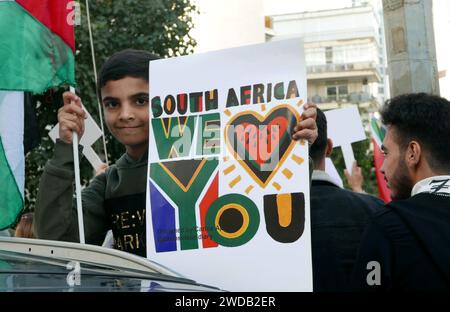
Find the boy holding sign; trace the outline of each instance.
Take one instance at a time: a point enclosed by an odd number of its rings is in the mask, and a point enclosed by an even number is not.
[[[132,50],[125,50],[115,54],[106,61],[99,73],[98,86],[98,93],[103,106],[106,124],[115,138],[125,146],[126,153],[103,173],[95,177],[82,193],[85,237],[87,243],[101,245],[107,231],[113,229],[115,248],[146,257],[145,213],[147,178],[149,119],[149,62],[159,58],[155,55],[144,51]],[[64,106],[58,111],[58,120],[60,124],[60,139],[57,140],[53,157],[46,165],[41,179],[35,213],[35,236],[44,239],[71,241],[78,241],[78,226],[75,206],[72,202],[73,198],[73,189],[72,182],[74,174],[71,142],[72,138],[72,131],[76,131],[80,139],[83,133],[85,114],[81,107],[81,99],[73,93],[66,92],[63,96]],[[294,129],[293,139],[298,140],[303,139],[312,144],[317,137],[316,116],[316,107],[312,104],[306,104],[301,120]]]

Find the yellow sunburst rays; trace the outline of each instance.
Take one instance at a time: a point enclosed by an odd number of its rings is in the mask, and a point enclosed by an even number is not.
[[[241,175],[237,175],[239,176],[234,177],[228,184],[230,188],[234,188],[242,179]],[[231,165],[226,167],[223,171],[224,175],[227,175],[231,173],[236,169],[236,165],[234,164]],[[248,194],[254,189],[254,186],[250,184],[250,185],[245,188],[245,193]]]
[[[232,188],[239,183],[242,179],[242,178],[239,174],[237,177],[233,178],[229,184],[228,184],[230,188]],[[234,164],[231,165],[226,167],[223,171],[224,175],[227,175],[231,173],[236,169],[236,165]]]
[[[288,168],[284,168],[281,172],[284,177],[288,180],[290,180],[293,176],[293,172]],[[294,154],[292,154],[291,158],[296,164],[300,166],[304,161],[305,160],[301,157]],[[272,181],[272,185],[278,192],[282,190],[282,186],[278,182],[274,181],[273,183]]]

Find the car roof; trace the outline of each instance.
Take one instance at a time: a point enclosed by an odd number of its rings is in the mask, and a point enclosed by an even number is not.
[[[36,239],[31,239],[11,237],[0,237],[0,250],[13,252],[28,255],[45,257],[53,259],[82,262],[93,265],[108,266],[126,270],[131,269],[143,272],[164,274],[169,276],[178,277],[184,277],[168,268],[145,258],[117,250],[93,245],[76,243]]]
[[[0,237],[0,260],[2,259],[9,263],[8,268],[4,273],[17,274],[42,273],[47,274],[54,274],[67,273],[64,269],[68,262],[80,262],[84,276],[95,276],[132,278],[136,278],[144,280],[165,281],[165,283],[177,283],[167,285],[178,285],[188,291],[218,291],[218,288],[205,285],[199,284],[192,280],[188,279],[168,268],[145,258],[121,251],[93,245],[65,242],[35,239],[13,238],[6,238]],[[27,266],[23,264],[30,261],[33,261],[32,272],[27,272]],[[192,288],[185,288],[190,284]],[[180,286],[183,284],[187,286]]]

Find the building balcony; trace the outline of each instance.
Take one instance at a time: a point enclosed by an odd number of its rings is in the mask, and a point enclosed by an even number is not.
[[[334,64],[315,65],[307,66],[307,79],[310,80],[335,79],[341,78],[350,79],[360,78],[363,79],[367,79],[367,82],[380,82],[381,78],[378,66],[375,62],[360,62],[358,63]]]
[[[308,102],[312,102],[318,105],[318,107],[325,110],[330,109],[343,108],[349,106],[357,105],[360,107],[365,108],[373,106],[376,102],[376,98],[372,95],[366,92],[353,92],[348,95],[336,97],[325,97],[317,95],[312,96],[308,97]]]

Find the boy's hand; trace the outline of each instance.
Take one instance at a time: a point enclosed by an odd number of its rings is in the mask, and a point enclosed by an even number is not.
[[[96,176],[101,174],[105,172],[108,167],[109,166],[105,163],[101,163],[95,170],[95,174]]]
[[[80,98],[73,93],[69,92],[65,92],[63,95],[63,99],[64,105],[58,111],[59,133],[59,138],[68,144],[72,144],[72,131],[76,131],[80,140],[84,132],[85,126],[84,120],[88,117],[82,108],[82,103]]]
[[[304,107],[304,111],[302,115],[301,114],[301,119],[294,129],[294,133],[292,137],[295,140],[307,140],[310,146],[312,145],[316,139],[318,135],[318,131],[316,122],[317,112],[316,108],[316,104],[311,103],[307,103]]]

